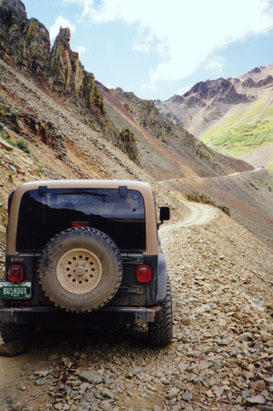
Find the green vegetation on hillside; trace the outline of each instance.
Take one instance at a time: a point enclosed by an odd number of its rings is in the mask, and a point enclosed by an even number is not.
[[[233,108],[221,119],[201,136],[201,140],[207,145],[217,151],[234,157],[238,157],[246,155],[254,155],[254,150],[273,142],[273,113],[272,94],[271,89],[265,91],[261,97],[249,106],[239,106],[236,110]],[[266,165],[266,169],[273,170],[273,151],[272,157],[269,161],[269,155]],[[268,146],[269,152],[271,150]]]
[[[215,136],[211,136],[209,132],[204,135],[202,139],[203,141],[218,151],[224,153],[228,153],[235,156],[246,153],[252,149],[273,141],[273,120],[266,120],[255,121],[248,123],[240,124],[235,127],[230,127],[226,130],[223,129],[218,135],[215,135],[215,129],[213,133]]]
[[[217,151],[234,156],[238,156],[249,153],[252,150],[273,141],[273,105],[271,104],[271,98],[267,93],[264,96],[250,106],[246,112],[239,111],[231,115],[226,115],[220,122],[203,134],[201,138],[203,142]]]
[[[20,139],[19,141],[15,141],[9,134],[7,131],[7,129],[4,124],[0,122],[0,136],[5,140],[12,146],[17,147],[23,151],[28,154],[30,154],[30,150],[29,150],[27,142],[25,138]]]

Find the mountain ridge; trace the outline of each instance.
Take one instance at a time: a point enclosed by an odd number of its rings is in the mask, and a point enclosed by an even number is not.
[[[241,162],[233,163],[234,159],[218,154],[210,149],[183,128],[172,123],[173,122],[161,116],[153,100],[144,100],[137,97],[131,92],[124,92],[121,88],[115,89],[109,89],[99,84],[101,94],[103,95],[106,111],[111,118],[116,124],[120,122],[120,128],[127,122],[127,126],[137,135],[139,130],[141,129],[146,141],[150,143],[149,150],[156,150],[157,156],[160,158],[162,151],[166,157],[171,157],[172,165],[169,164],[166,172],[169,178],[175,177],[180,172],[173,169],[173,163],[177,164],[183,175],[199,175],[203,176],[208,175],[229,174],[234,167],[239,171],[243,171],[247,169],[251,169],[251,166]],[[154,175],[155,169],[159,167],[159,174],[157,173],[159,180],[162,176],[162,168],[164,165],[164,160],[160,160],[153,166],[153,159],[146,160],[146,154],[147,148],[142,146],[143,138],[138,137],[138,148],[142,162],[142,166],[145,167]],[[121,114],[117,119],[117,113]],[[116,109],[113,113],[113,107]]]
[[[273,105],[272,93],[273,87],[273,64],[258,67],[238,77],[225,79],[221,78],[198,83],[182,96],[174,96],[164,102],[156,101],[157,106],[162,114],[176,121],[180,121],[181,125],[197,136],[210,147],[225,154],[243,158],[244,154],[250,153],[261,145],[272,143],[273,123],[272,119]],[[265,162],[264,165],[273,168],[273,161]]]

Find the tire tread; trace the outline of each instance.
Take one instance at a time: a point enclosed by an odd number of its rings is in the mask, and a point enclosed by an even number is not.
[[[168,345],[171,342],[173,334],[172,306],[172,297],[171,286],[169,277],[167,277],[167,283],[166,296],[164,301],[160,312],[154,323],[148,323],[148,335],[150,343],[154,346],[161,347]]]

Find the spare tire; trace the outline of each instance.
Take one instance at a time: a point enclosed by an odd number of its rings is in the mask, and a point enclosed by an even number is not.
[[[79,227],[68,229],[54,236],[47,244],[42,252],[38,265],[39,281],[46,296],[57,306],[71,312],[89,312],[97,309],[105,305],[116,293],[122,281],[122,266],[120,253],[118,248],[111,238],[102,232],[94,228]]]

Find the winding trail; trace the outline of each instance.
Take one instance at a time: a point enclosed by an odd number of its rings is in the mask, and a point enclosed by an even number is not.
[[[219,209],[210,205],[186,201],[182,201],[183,205],[187,207],[190,211],[190,214],[181,221],[173,224],[165,224],[160,227],[160,235],[164,234],[171,229],[181,227],[187,227],[195,225],[203,225],[207,224],[211,221],[219,216],[221,212]]]
[[[220,210],[210,205],[186,201],[182,203],[186,206],[186,207],[190,209],[190,215],[184,219],[182,223],[178,223],[184,226],[200,225],[204,225],[208,223],[215,218],[220,215]]]
[[[197,175],[192,176],[192,178],[201,179],[211,179],[228,178],[234,176],[242,175],[246,175],[258,172],[264,169],[263,167],[259,167],[252,170],[249,170],[241,172],[236,172],[231,174],[225,175],[219,175],[211,177],[200,177]],[[188,177],[178,177],[180,178],[175,178],[164,180],[159,181],[159,184],[162,184],[172,182],[183,181],[186,179],[188,179]]]

